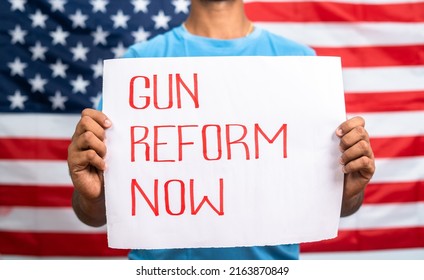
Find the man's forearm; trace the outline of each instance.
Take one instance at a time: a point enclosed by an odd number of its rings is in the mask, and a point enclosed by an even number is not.
[[[104,198],[96,201],[88,201],[83,198],[78,192],[79,191],[74,190],[72,200],[72,206],[77,217],[84,223],[90,226],[97,227],[102,226],[106,224],[106,216],[105,203]]]
[[[362,191],[348,200],[346,202],[344,199],[342,206],[341,213],[340,217],[345,217],[353,214],[361,207],[363,200],[364,196],[364,192]]]

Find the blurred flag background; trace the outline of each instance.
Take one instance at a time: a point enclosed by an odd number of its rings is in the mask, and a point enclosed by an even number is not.
[[[79,223],[71,208],[72,188],[66,165],[67,147],[82,108],[95,108],[100,100],[102,77],[102,60],[121,56],[127,47],[136,42],[144,41],[183,22],[189,12],[190,0],[124,0],[120,1],[102,0],[0,0],[0,258],[125,258],[127,251],[108,249],[105,228],[92,228]],[[424,259],[424,0],[329,0],[255,1],[245,0],[245,8],[249,17],[256,25],[313,47],[319,55],[342,56],[347,111],[349,116],[362,115],[366,120],[376,158],[377,171],[366,191],[364,206],[354,215],[341,220],[339,237],[330,241],[302,244],[301,259],[368,259],[373,258]]]

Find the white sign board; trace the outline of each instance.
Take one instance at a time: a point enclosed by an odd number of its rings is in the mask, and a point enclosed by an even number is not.
[[[115,248],[146,248],[230,247],[239,246],[287,244],[334,238],[337,234],[343,184],[343,176],[338,161],[340,155],[335,130],[346,118],[345,112],[340,58],[331,57],[198,57],[194,58],[150,58],[106,60],[104,64],[104,113],[111,119],[113,126],[107,130],[107,170],[105,174],[105,184],[109,246]]]

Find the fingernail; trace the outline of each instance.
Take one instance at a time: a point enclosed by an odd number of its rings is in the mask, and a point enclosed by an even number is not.
[[[336,134],[339,136],[342,136],[343,134],[343,132],[341,128],[339,128],[336,130]]]
[[[106,127],[110,127],[112,124],[110,120],[108,119],[107,118],[104,122],[104,123]]]

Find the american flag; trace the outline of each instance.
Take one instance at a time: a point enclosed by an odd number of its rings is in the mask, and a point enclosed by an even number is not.
[[[182,23],[189,12],[190,0],[124,0],[120,1],[100,0],[0,0],[0,168],[0,258],[69,257],[124,257],[128,251],[108,249],[105,228],[91,228],[78,221],[71,208],[72,187],[66,166],[67,147],[82,108],[97,106],[101,94],[102,72],[102,60],[121,56],[127,47],[135,42],[144,41]],[[329,241],[301,244],[301,258],[424,258],[424,12],[424,0],[334,0],[248,1],[244,2],[247,15],[256,25],[313,47],[319,55],[334,55],[342,57],[348,116],[362,115],[366,120],[376,158],[377,171],[366,191],[364,206],[355,215],[341,220],[339,237]]]

